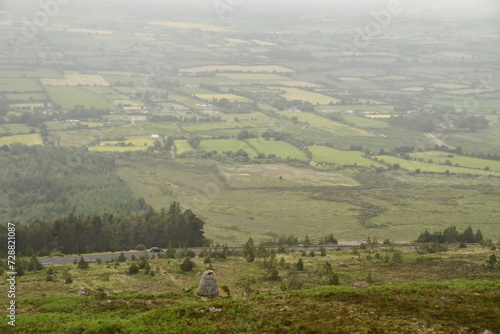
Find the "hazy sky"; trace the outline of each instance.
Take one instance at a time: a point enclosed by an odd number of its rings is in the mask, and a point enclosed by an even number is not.
[[[212,14],[215,6],[230,6],[234,8],[233,13],[241,15],[260,12],[269,13],[286,13],[298,15],[305,14],[330,15],[346,15],[363,16],[373,10],[381,10],[388,7],[390,2],[400,2],[404,10],[403,15],[415,15],[436,16],[443,15],[448,16],[452,15],[475,16],[495,16],[500,17],[500,0],[363,0],[233,0],[186,0],[182,1],[176,0],[0,0],[0,10],[16,11],[29,9],[36,10],[40,8],[42,3],[58,2],[63,3],[62,7],[77,7],[81,9],[94,9],[98,7],[104,11],[146,15],[157,15],[163,12],[167,14],[181,13],[187,15],[192,11],[199,13],[204,12],[208,15]]]

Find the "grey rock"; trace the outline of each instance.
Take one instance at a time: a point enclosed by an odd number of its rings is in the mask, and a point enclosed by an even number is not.
[[[213,270],[208,270],[203,273],[203,274],[200,280],[198,295],[213,297],[215,296],[219,296],[217,279]]]

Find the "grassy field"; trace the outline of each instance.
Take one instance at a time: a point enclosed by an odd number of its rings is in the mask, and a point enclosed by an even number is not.
[[[268,233],[280,233],[287,231],[296,235],[309,235],[315,237],[331,232],[343,239],[353,239],[368,235],[397,240],[412,240],[424,229],[442,230],[452,224],[462,230],[472,223],[495,239],[500,237],[496,225],[497,179],[482,178],[420,174],[412,175],[401,171],[381,173],[351,170],[328,172],[297,168],[284,165],[226,166],[216,166],[213,161],[184,161],[168,162],[151,159],[128,159],[120,162],[119,174],[137,196],[146,198],[149,204],[159,209],[173,200],[180,201],[186,208],[190,208],[207,221],[206,229],[208,238],[233,245],[242,243],[250,236],[257,240],[264,239]],[[201,144],[210,143],[210,149],[235,151],[234,146],[221,147],[238,141],[205,141]]]
[[[36,79],[26,78],[0,78],[0,92],[22,93],[29,92],[39,92],[43,90],[39,83]]]
[[[213,72],[217,71],[224,72],[243,72],[270,73],[274,72],[283,73],[291,73],[295,71],[293,70],[282,66],[276,65],[259,65],[251,66],[229,65],[216,65],[214,66],[201,66],[197,67],[185,68],[181,69],[181,72],[191,73],[206,72]]]
[[[313,160],[319,162],[329,162],[341,165],[353,165],[369,167],[371,166],[378,167],[382,167],[384,166],[372,160],[363,157],[364,153],[357,151],[343,151],[331,148],[324,146],[309,146],[308,149],[312,152],[313,156]]]
[[[39,145],[43,145],[43,141],[40,135],[41,134],[26,134],[24,135],[16,135],[5,137],[0,137],[0,146],[6,145],[10,145],[14,143],[18,143],[30,146]]]
[[[279,112],[283,115],[290,117],[296,117],[299,121],[303,122],[307,122],[310,126],[329,132],[334,136],[350,136],[369,137],[374,135],[364,130],[355,128],[341,123],[336,122],[314,114],[308,113],[282,112]]]
[[[1,125],[0,126],[0,134],[28,134],[33,128],[30,127],[24,124],[3,124]]]
[[[200,149],[207,151],[216,151],[221,153],[231,151],[235,153],[236,152],[241,149],[248,153],[250,157],[254,157],[258,154],[247,142],[234,139],[218,139],[216,140],[203,140],[200,145]]]
[[[307,101],[313,104],[327,105],[331,103],[335,103],[339,101],[339,99],[321,94],[296,88],[283,87],[279,87],[279,89],[285,91],[285,93],[281,95],[288,100],[292,101],[295,100]]]
[[[479,169],[484,169],[486,168],[492,171],[500,172],[500,161],[494,161],[490,160],[467,157],[450,154],[445,152],[431,151],[427,151],[429,152],[413,153],[410,156],[416,159],[423,159],[423,161],[429,161],[430,158],[434,163],[443,164],[448,161],[453,165],[457,164],[463,167]]]
[[[401,168],[410,171],[414,171],[419,168],[423,172],[428,172],[445,173],[447,170],[451,173],[461,174],[484,175],[494,175],[498,173],[494,171],[488,171],[472,168],[458,167],[452,166],[442,165],[435,163],[422,162],[413,160],[407,160],[396,157],[390,156],[377,156],[379,163],[383,161],[392,165],[395,164],[399,164]]]
[[[499,268],[490,269],[485,266],[486,261],[493,252],[487,248],[470,246],[465,249],[457,249],[453,244],[448,252],[428,255],[398,247],[386,248],[375,247],[357,251],[332,251],[323,256],[308,257],[296,252],[278,254],[274,260],[266,255],[251,263],[238,256],[230,256],[225,259],[211,259],[211,264],[204,264],[203,257],[191,259],[195,265],[193,272],[182,273],[179,268],[183,259],[150,259],[146,252],[145,258],[153,274],[146,274],[144,268],[134,275],[128,275],[128,268],[133,263],[138,264],[138,260],[97,264],[92,262],[89,269],[77,269],[75,265],[48,266],[37,272],[30,272],[18,278],[16,286],[17,314],[15,330],[4,322],[0,326],[1,333],[131,333],[285,333],[369,333],[383,329],[388,332],[417,332],[450,333],[499,331]],[[220,297],[208,298],[197,296],[200,273],[209,267],[216,272]],[[272,262],[278,276],[275,280],[265,279],[269,275],[263,260]],[[328,279],[332,273],[338,276],[338,285],[330,285]],[[90,292],[88,296],[77,296],[83,286]],[[302,258],[304,270],[296,270],[296,263]],[[5,278],[0,284],[4,289],[8,288]],[[64,283],[69,274],[73,283]],[[332,266],[331,272],[324,266],[327,262]],[[243,293],[250,294],[250,298],[243,298]],[[358,287],[358,282],[364,282],[364,287]],[[226,286],[229,293],[223,291],[222,286]]]
[[[101,75],[91,74],[84,74],[77,71],[65,71],[64,73],[65,79],[40,79],[41,83],[46,86],[76,86],[80,85],[89,86],[109,86],[109,84]]]
[[[119,152],[136,151],[145,150],[149,147],[154,146],[154,140],[147,138],[129,138],[122,141],[104,141],[100,142],[98,146],[91,147],[90,150],[98,152]]]
[[[233,102],[235,101],[238,102],[250,102],[247,98],[233,94],[196,94],[196,96],[203,100],[212,101],[213,99],[218,100],[226,99]]]
[[[350,116],[346,116],[347,117],[344,117],[345,121],[358,127],[363,128],[386,128],[389,126],[388,123],[378,120],[367,117]]]
[[[101,96],[92,93],[82,88],[70,86],[46,86],[45,88],[51,99],[55,102],[59,104],[64,108],[69,109],[73,109],[77,105],[82,105],[88,108],[93,107],[100,109],[112,109],[113,107],[109,100]]]
[[[267,141],[263,138],[254,138],[246,140],[246,141],[253,149],[259,153],[262,153],[266,155],[273,154],[284,159],[290,158],[292,159],[307,160],[305,154],[294,146],[285,142],[271,140]]]

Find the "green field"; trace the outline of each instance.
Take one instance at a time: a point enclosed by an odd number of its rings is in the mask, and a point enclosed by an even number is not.
[[[365,117],[351,116],[345,116],[344,118],[346,122],[351,123],[358,127],[363,128],[386,128],[389,126],[388,123],[383,121],[369,118]]]
[[[372,160],[365,158],[363,152],[355,151],[343,151],[323,146],[309,146],[308,149],[312,152],[313,156],[313,160],[319,162],[327,162],[334,163],[340,165],[346,165],[351,166],[353,165],[369,167],[371,166],[378,167],[382,167],[384,166]]]
[[[454,166],[457,164],[462,167],[472,168],[477,169],[483,169],[487,168],[492,171],[500,172],[500,161],[497,161],[482,159],[467,157],[451,154],[445,152],[431,151],[427,151],[429,152],[413,153],[409,155],[416,159],[421,159],[428,162],[430,158],[434,163],[443,164],[448,161]]]
[[[177,154],[180,154],[185,152],[194,150],[189,144],[187,141],[188,140],[177,140],[175,141],[175,145],[177,148]]]
[[[100,142],[98,146],[91,147],[90,150],[100,152],[117,152],[138,151],[145,150],[149,147],[154,146],[154,140],[147,138],[129,138],[122,141],[104,141]]]
[[[243,243],[250,235],[256,240],[262,240],[267,233],[281,233],[285,231],[299,235],[321,236],[328,230],[343,239],[359,239],[361,235],[374,235],[380,239],[411,240],[425,228],[437,230],[453,225],[460,229],[476,223],[494,239],[499,237],[495,221],[497,197],[496,187],[498,179],[468,178],[427,174],[389,173],[342,171],[331,173],[280,165],[252,165],[216,166],[214,160],[168,162],[151,159],[127,159],[120,163],[119,173],[136,195],[148,198],[148,203],[159,209],[170,201],[177,200],[207,219],[206,231],[209,238],[234,245]],[[239,141],[203,140],[201,146],[210,143],[210,149],[235,151],[234,146],[222,147],[229,144],[236,145]]]
[[[60,105],[66,109],[72,109],[79,105],[84,106],[87,108],[108,109],[112,109],[113,106],[109,100],[99,95],[93,93],[89,91],[82,88],[70,86],[46,86],[45,89],[49,95],[52,100]]]
[[[16,280],[16,328],[1,322],[0,329],[5,334],[37,332],[54,334],[73,333],[169,333],[173,334],[194,333],[212,334],[223,333],[368,333],[381,328],[390,333],[397,333],[403,329],[409,333],[432,332],[443,334],[474,331],[480,333],[485,329],[496,331],[500,329],[498,322],[499,270],[487,268],[485,262],[492,253],[490,249],[472,245],[462,250],[451,244],[449,251],[436,254],[420,254],[415,250],[397,246],[387,247],[373,245],[368,248],[349,251],[330,251],[321,256],[317,247],[314,257],[294,251],[276,254],[273,259],[266,250],[253,262],[247,262],[241,254],[229,254],[223,259],[210,258],[210,263],[203,263],[208,256],[190,259],[195,265],[193,271],[183,272],[179,269],[184,258],[169,259],[152,257],[146,252],[134,252],[135,260],[127,256],[124,262],[90,263],[88,269],[79,269],[73,264],[47,266],[39,271],[29,272]],[[220,296],[208,298],[197,296],[200,274],[208,268],[215,270]],[[128,274],[131,264],[147,266],[135,274]],[[274,268],[276,279],[269,279],[269,267]],[[87,296],[78,296],[83,287],[88,292]],[[301,270],[296,270],[299,259],[304,264]],[[8,289],[7,282],[2,282],[0,287]],[[71,275],[71,283],[64,282]]]
[[[326,131],[330,132],[334,136],[352,136],[369,137],[374,135],[364,130],[355,128],[341,123],[336,122],[314,114],[309,113],[285,112],[280,112],[280,114],[285,115],[289,117],[297,117],[298,120],[305,123],[307,122],[310,126]]]
[[[307,159],[304,153],[292,145],[285,142],[271,140],[267,141],[263,138],[254,138],[254,139],[245,140],[256,152],[265,154],[266,156],[270,154],[274,154],[278,157],[285,159],[289,158],[294,159],[305,160]]]
[[[383,156],[379,156],[375,157],[381,162],[384,162],[392,165],[397,164],[403,169],[410,171],[414,171],[419,168],[421,172],[426,172],[445,173],[447,170],[451,173],[461,174],[484,175],[495,175],[498,173],[494,171],[486,171],[478,169],[459,167],[452,166],[442,165],[435,163],[422,162],[413,160],[407,160],[400,158],[391,156]]]
[[[258,154],[247,142],[234,139],[219,139],[215,140],[202,140],[200,145],[200,149],[207,151],[216,151],[220,153],[232,151],[234,153],[241,149],[248,153],[249,157],[254,157]]]
[[[3,124],[1,125],[0,126],[0,134],[26,134],[31,132],[33,128],[28,126],[24,124]]]
[[[18,143],[30,146],[39,145],[43,145],[43,141],[40,135],[41,134],[27,134],[25,135],[16,135],[5,137],[0,137],[0,146],[6,145],[10,145],[14,143]]]
[[[39,92],[43,91],[43,90],[39,83],[36,79],[24,78],[0,78],[0,92],[8,92],[12,93],[16,92],[18,93],[33,92]]]

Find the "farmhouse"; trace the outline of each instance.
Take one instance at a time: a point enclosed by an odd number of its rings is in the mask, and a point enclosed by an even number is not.
[[[158,134],[152,134],[151,137],[151,139],[159,139],[160,137],[160,135]]]

